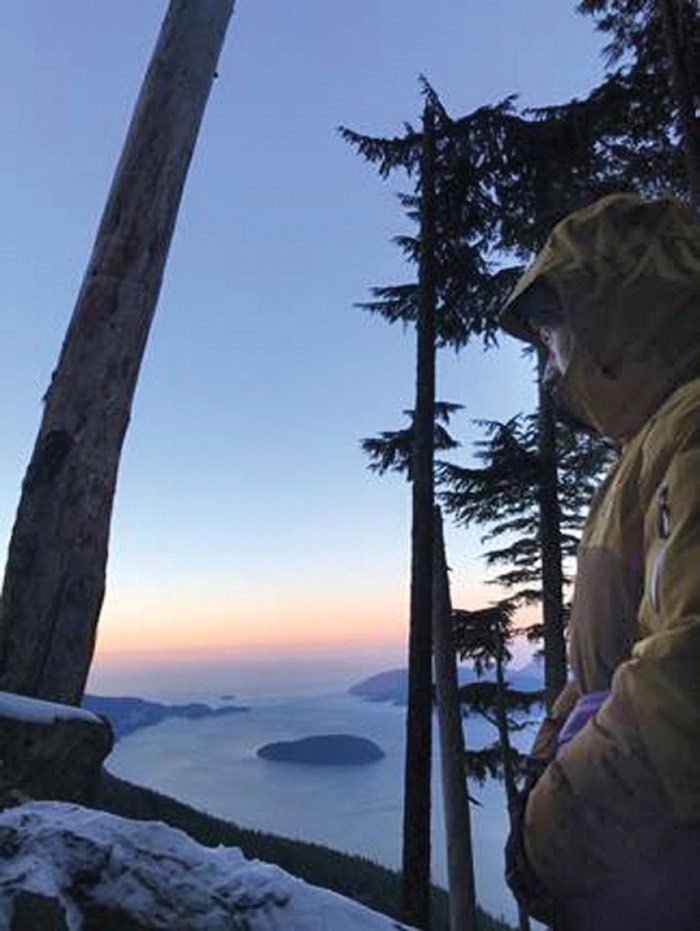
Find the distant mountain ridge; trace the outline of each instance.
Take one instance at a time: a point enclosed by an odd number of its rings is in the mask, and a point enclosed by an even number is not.
[[[390,670],[386,670],[365,679],[349,688],[349,693],[369,701],[378,702],[390,702],[397,705],[406,705],[408,690],[408,672],[406,668],[396,668]],[[541,660],[533,659],[525,666],[518,670],[508,669],[507,680],[513,687],[523,691],[536,691],[543,688],[543,666]],[[459,684],[463,685],[480,680],[471,666],[461,666],[458,671]],[[493,681],[493,669],[481,678],[481,681]]]
[[[151,726],[170,718],[200,719],[206,717],[219,717],[249,711],[248,707],[230,705],[220,708],[213,708],[203,703],[192,703],[172,705],[131,697],[111,697],[86,694],[82,704],[84,708],[107,718],[112,726],[116,741],[144,727]]]

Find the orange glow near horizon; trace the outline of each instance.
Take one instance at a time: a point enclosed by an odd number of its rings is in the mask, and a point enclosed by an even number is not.
[[[230,593],[168,593],[137,591],[110,596],[105,604],[99,626],[97,657],[163,653],[176,654],[253,653],[277,650],[313,653],[316,649],[355,648],[360,650],[404,645],[407,639],[408,617],[408,593],[393,591],[346,591],[331,593],[322,586],[318,593],[257,593],[256,599],[237,604]],[[478,581],[457,586],[453,601],[457,606],[474,609],[496,600],[499,592]],[[536,608],[524,610],[516,626],[521,627],[536,620]]]
[[[242,606],[198,599],[176,599],[131,596],[112,600],[105,605],[99,627],[98,650],[99,655],[160,652],[181,653],[226,651],[247,652],[270,649],[301,650],[317,647],[381,645],[402,642],[405,635],[405,610],[399,599],[341,600],[339,604],[329,604],[326,598],[296,598],[273,604],[262,602]]]

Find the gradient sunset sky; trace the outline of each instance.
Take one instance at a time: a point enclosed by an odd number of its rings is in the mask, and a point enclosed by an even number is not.
[[[390,238],[406,228],[394,193],[407,187],[403,177],[384,182],[336,134],[339,123],[375,135],[399,133],[404,120],[418,122],[421,106],[417,76],[424,72],[454,116],[518,92],[526,105],[557,103],[587,92],[601,76],[601,39],[567,0],[354,0],[238,0],[191,168],[123,453],[98,649],[102,656],[161,652],[237,655],[336,648],[401,652],[406,636],[410,496],[407,484],[396,477],[378,478],[366,470],[358,439],[402,425],[401,411],[413,405],[413,335],[353,308],[373,286],[412,278]],[[4,5],[0,49],[3,122],[0,177],[5,231],[0,284],[3,406],[0,515],[3,554],[41,412],[41,404],[75,300],[131,113],[167,4],[162,0],[25,0]],[[530,373],[516,346],[506,340],[497,352],[444,353],[439,360],[439,398],[466,405],[453,428],[465,444],[461,462],[471,454],[471,418],[507,418],[533,404]],[[484,587],[478,533],[449,532],[455,604],[476,607],[495,595]]]

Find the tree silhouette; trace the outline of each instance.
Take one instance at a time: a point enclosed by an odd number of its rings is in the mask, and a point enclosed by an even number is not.
[[[482,784],[490,777],[504,781],[509,818],[512,825],[517,817],[518,793],[516,780],[523,770],[526,757],[512,745],[511,734],[523,730],[531,722],[524,716],[543,701],[543,691],[526,691],[513,688],[506,678],[507,667],[512,658],[511,648],[515,633],[513,625],[514,604],[506,599],[489,607],[475,611],[458,610],[453,612],[455,642],[460,659],[472,661],[478,677],[476,681],[461,686],[460,695],[467,715],[479,714],[497,730],[497,738],[490,746],[466,751],[465,761],[468,774]],[[519,907],[519,924],[521,931],[527,931],[529,924],[527,913]],[[493,667],[495,677],[493,681],[487,681],[480,677]]]
[[[381,475],[389,471],[405,475],[407,480],[411,481],[411,464],[414,441],[414,410],[405,410],[404,415],[409,421],[409,425],[401,430],[391,431],[382,431],[378,436],[361,439],[361,447],[369,459],[369,469]],[[452,437],[447,428],[452,415],[464,407],[460,404],[436,401],[434,406],[435,410],[434,427],[434,451],[445,451],[457,448],[460,444]]]
[[[465,527],[475,524],[486,528],[481,542],[490,546],[484,555],[488,568],[497,571],[488,581],[509,592],[508,604],[516,608],[541,602],[543,595],[541,536],[540,488],[543,472],[540,455],[538,414],[519,415],[504,423],[496,421],[475,421],[483,428],[485,437],[475,442],[476,467],[464,467],[445,462],[438,466],[439,499],[457,524]],[[556,425],[558,450],[557,479],[561,512],[561,546],[564,559],[574,559],[587,505],[600,477],[616,455],[609,445],[594,435],[580,432],[562,422]],[[541,626],[537,624],[532,632],[535,637],[541,636]]]
[[[409,261],[418,264],[418,282],[373,288],[373,300],[362,305],[368,311],[381,314],[389,321],[415,325],[417,334],[416,393],[410,473],[413,497],[408,701],[403,830],[403,898],[406,921],[427,928],[430,920],[430,789],[432,710],[432,630],[434,531],[435,364],[438,345],[464,346],[474,334],[491,341],[496,324],[495,311],[505,296],[507,275],[494,275],[486,254],[496,226],[487,172],[465,162],[463,142],[470,129],[476,135],[491,130],[491,109],[485,108],[457,130],[434,90],[423,80],[425,104],[421,134],[406,124],[402,138],[377,139],[343,128],[340,133],[385,176],[398,168],[417,177],[414,192],[400,196],[408,217],[419,224],[418,236],[400,236],[395,239]]]
[[[700,122],[696,114],[696,102],[700,93],[700,12],[694,0],[579,0],[577,12],[593,17],[599,30],[610,38],[604,52],[610,81],[623,87],[626,100],[634,102],[637,123],[649,126],[655,122],[662,144],[651,156],[655,161],[663,150],[667,160],[675,166],[674,174],[679,180],[679,193],[689,192],[696,216],[700,210]]]

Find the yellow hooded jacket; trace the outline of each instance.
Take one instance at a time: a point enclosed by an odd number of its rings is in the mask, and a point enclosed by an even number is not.
[[[700,825],[700,232],[681,203],[670,199],[645,201],[634,195],[613,195],[569,216],[559,224],[510,297],[503,318],[504,328],[518,337],[536,341],[521,314],[543,282],[554,291],[574,337],[572,358],[557,392],[574,414],[622,447],[623,453],[594,499],[580,546],[570,629],[571,663],[574,675],[539,734],[533,753],[551,759],[555,735],[580,694],[611,689],[610,695],[597,713],[547,767],[527,803],[524,844],[535,870],[556,895],[583,895],[597,890],[661,854],[666,841],[685,825]]]

